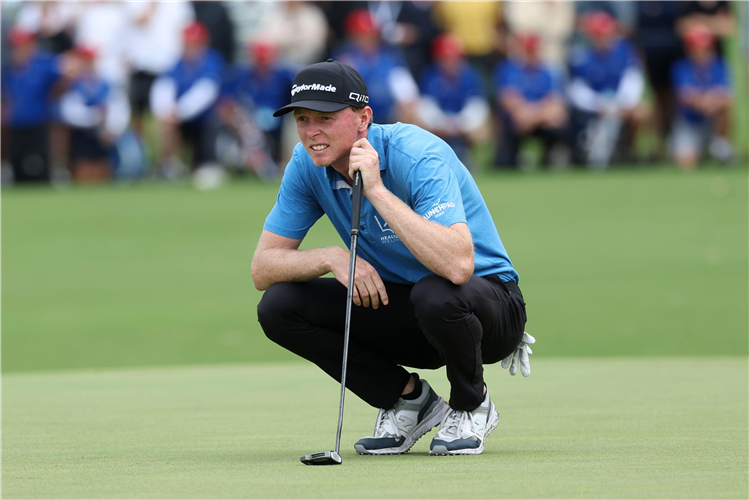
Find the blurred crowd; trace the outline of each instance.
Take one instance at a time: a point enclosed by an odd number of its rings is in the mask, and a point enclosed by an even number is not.
[[[729,133],[734,98],[725,45],[726,38],[742,31],[744,63],[748,60],[746,5],[723,1],[509,2],[428,1],[162,2],[6,2],[2,6],[2,182],[101,182],[150,176],[174,180],[191,174],[200,187],[218,186],[229,172],[252,173],[265,180],[279,177],[297,139],[293,118],[273,118],[272,111],[288,103],[294,74],[305,65],[331,58],[356,67],[366,80],[376,123],[415,122],[448,142],[470,170],[476,167],[476,150],[490,151],[493,168],[521,168],[534,150],[539,164],[557,169],[576,164],[599,170],[617,162],[668,161],[689,170],[708,158],[728,163],[735,156]],[[648,158],[641,158],[635,145],[643,132],[653,137]]]

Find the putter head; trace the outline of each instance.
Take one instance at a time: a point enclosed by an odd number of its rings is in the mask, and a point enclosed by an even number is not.
[[[300,457],[300,461],[306,465],[340,465],[342,462],[340,455],[334,451],[324,451]]]

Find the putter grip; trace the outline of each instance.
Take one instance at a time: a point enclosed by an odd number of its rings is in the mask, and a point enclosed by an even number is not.
[[[351,235],[358,235],[359,231],[362,197],[362,181],[360,172],[356,171],[354,176],[353,183],[352,208],[351,227]]]

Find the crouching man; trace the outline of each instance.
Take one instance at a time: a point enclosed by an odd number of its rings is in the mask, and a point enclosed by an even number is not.
[[[308,230],[321,216],[326,214],[344,241],[349,237],[352,203],[352,179],[356,170],[362,174],[363,194],[356,274],[350,337],[347,388],[379,411],[373,435],[359,440],[354,447],[359,454],[406,453],[418,439],[439,423],[440,429],[431,444],[431,455],[481,454],[486,437],[498,425],[499,416],[483,380],[483,365],[514,355],[529,374],[527,342],[533,338],[524,335],[525,305],[517,277],[488,209],[471,175],[444,141],[414,125],[373,125],[368,90],[362,75],[349,66],[330,60],[303,68],[295,77],[290,104],[276,111],[276,116],[293,111],[300,140],[284,173],[277,201],[267,218],[252,264],[253,283],[265,293],[258,307],[258,320],[269,339],[314,363],[340,382],[350,252],[339,245],[300,251],[299,247]],[[445,366],[451,387],[448,405],[426,382],[404,368],[433,369]]]

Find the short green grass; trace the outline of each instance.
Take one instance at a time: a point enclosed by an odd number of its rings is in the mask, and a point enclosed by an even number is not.
[[[2,491],[4,498],[588,498],[747,498],[747,358],[546,358],[535,353],[530,378],[511,377],[497,366],[487,368],[486,379],[502,419],[481,456],[431,457],[427,454],[432,433],[420,440],[406,456],[364,457],[353,452],[353,442],[370,433],[377,412],[350,394],[347,399],[342,444],[343,465],[335,467],[307,467],[297,457],[334,447],[339,385],[312,366],[293,362],[244,366],[91,371],[5,375],[3,379],[3,452]],[[421,371],[441,395],[448,392],[444,372]]]
[[[265,339],[256,320],[255,306],[261,295],[251,284],[250,262],[265,217],[274,202],[278,186],[239,182],[215,192],[197,192],[190,186],[143,185],[62,191],[21,189],[2,192],[2,368],[5,373],[34,370],[287,360],[294,358]],[[542,339],[544,355],[576,356],[669,355],[747,355],[747,170],[711,168],[687,174],[666,168],[633,170],[616,170],[597,175],[586,172],[519,174],[483,174],[478,181],[521,280],[520,284],[528,304],[528,329]],[[343,244],[325,219],[312,229],[304,246]]]

